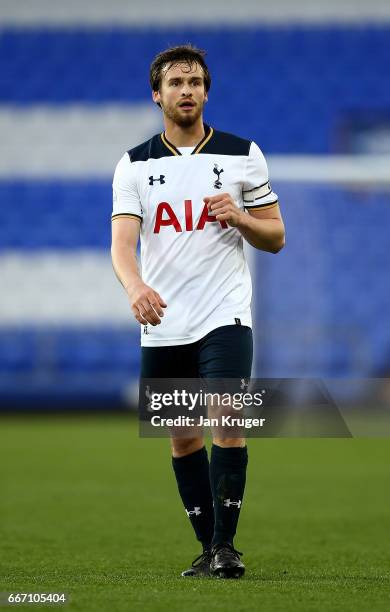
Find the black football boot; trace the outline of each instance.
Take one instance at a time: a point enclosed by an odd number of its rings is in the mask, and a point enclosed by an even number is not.
[[[227,542],[223,543],[219,543],[213,546],[211,553],[210,569],[211,575],[221,578],[239,578],[245,573],[245,567],[239,557],[243,554],[236,550],[235,550],[232,544]]]
[[[192,563],[191,568],[182,572],[180,576],[187,577],[203,577],[210,576],[210,566],[211,554],[210,549],[205,549],[202,554],[197,557]]]

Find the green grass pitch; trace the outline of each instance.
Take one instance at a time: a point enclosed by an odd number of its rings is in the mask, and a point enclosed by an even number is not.
[[[236,545],[243,553],[248,572],[241,581],[182,579],[180,573],[200,551],[177,493],[170,462],[169,442],[165,439],[139,439],[137,420],[127,417],[37,417],[1,418],[0,461],[2,474],[1,567],[0,592],[66,592],[72,600],[65,609],[83,611],[222,611],[363,611],[390,610],[390,439],[250,440],[248,478]],[[49,608],[35,605],[25,607],[37,610]]]

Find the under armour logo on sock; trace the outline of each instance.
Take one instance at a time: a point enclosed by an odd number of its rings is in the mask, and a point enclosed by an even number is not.
[[[194,509],[190,511],[186,509],[185,510],[187,514],[188,518],[190,515],[194,515],[197,516],[201,514],[200,507],[194,507]]]
[[[229,500],[231,499],[224,499],[224,506],[226,507],[235,506],[238,508],[240,508],[242,501],[243,500],[233,501]]]

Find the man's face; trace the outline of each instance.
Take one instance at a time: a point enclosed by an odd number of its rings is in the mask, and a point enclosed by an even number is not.
[[[196,62],[191,67],[185,62],[175,64],[170,67],[168,65],[163,69],[160,88],[158,92],[153,92],[153,99],[155,103],[160,103],[164,114],[176,124],[183,128],[193,126],[202,114],[204,104],[207,100],[207,94],[205,90],[203,70]]]

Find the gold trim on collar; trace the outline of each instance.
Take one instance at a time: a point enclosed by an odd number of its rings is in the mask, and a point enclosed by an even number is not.
[[[214,131],[212,127],[210,127],[210,130],[207,136],[205,136],[203,140],[198,144],[192,153],[192,154],[196,154],[200,152],[207,143],[208,143],[212,136]]]
[[[179,151],[173,146],[175,145],[171,145],[167,139],[166,140],[165,134],[163,131],[161,134],[161,138],[165,146],[176,156],[181,155]]]
[[[191,154],[192,155],[199,153],[203,148],[209,141],[213,135],[214,131],[212,127],[209,127],[209,132],[203,138],[196,146]],[[177,156],[181,156],[180,152],[173,144],[169,142],[165,135],[165,132],[161,132],[160,136],[163,143],[173,154]]]

